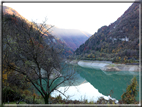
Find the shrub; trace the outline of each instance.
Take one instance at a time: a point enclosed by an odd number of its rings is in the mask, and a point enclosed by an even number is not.
[[[3,102],[12,101],[19,100],[21,97],[20,93],[16,91],[9,87],[4,87],[2,90],[2,94]]]
[[[137,103],[135,98],[137,95],[138,90],[137,89],[138,84],[135,76],[133,79],[132,77],[131,84],[127,86],[126,90],[127,91],[123,93],[121,97],[122,99],[122,103],[129,104],[133,104]]]
[[[107,100],[102,97],[101,97],[97,100],[96,104],[115,104],[115,100],[110,99],[108,100]]]

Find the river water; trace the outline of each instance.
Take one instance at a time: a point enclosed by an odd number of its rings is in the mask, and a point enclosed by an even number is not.
[[[91,68],[87,68],[76,65],[75,67],[74,65],[74,69],[76,72],[76,80],[73,85],[69,87],[66,85],[61,85],[58,89],[63,92],[65,92],[65,95],[70,97],[69,98],[69,99],[74,100],[82,100],[86,99],[89,101],[97,101],[99,97],[103,97],[106,99],[112,98],[118,100],[122,99],[121,98],[121,96],[125,91],[126,93],[126,88],[131,82],[131,80],[135,75],[136,77],[139,85],[139,72],[122,71],[118,72],[106,72],[99,69]],[[59,92],[55,91],[50,94],[55,97],[56,96],[60,94]],[[139,92],[136,98],[138,101],[139,99]],[[65,98],[62,94],[61,96],[64,98]]]

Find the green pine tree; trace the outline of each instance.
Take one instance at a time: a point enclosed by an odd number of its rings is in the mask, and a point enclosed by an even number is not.
[[[121,99],[122,97],[122,103],[129,104],[135,104],[136,102],[135,96],[136,97],[138,92],[137,88],[138,84],[135,76],[133,79],[132,77],[131,84],[127,86],[126,91],[126,92],[122,94]]]

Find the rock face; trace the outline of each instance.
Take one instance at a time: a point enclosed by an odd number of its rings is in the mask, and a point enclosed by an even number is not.
[[[137,65],[132,65],[118,64],[114,64],[106,66],[102,68],[99,68],[104,71],[137,71],[138,73],[139,69],[139,66]]]
[[[139,71],[139,65],[127,65],[123,64],[119,64],[115,66],[120,69],[122,71]]]
[[[87,61],[89,60],[85,61],[87,60],[82,60],[78,61],[76,60],[72,60],[74,61],[65,62],[71,64],[76,65],[76,64],[82,67],[89,68],[97,69],[101,69],[103,71],[109,71],[107,72],[112,71],[134,71],[138,72],[139,70],[139,65],[131,65],[119,64],[115,64],[110,61]]]
[[[120,69],[116,67],[103,67],[105,68],[101,68],[101,70],[106,71],[120,71]]]
[[[82,67],[93,68],[97,69],[104,68],[104,67],[110,65],[108,64],[112,64],[112,62],[110,61],[90,61],[86,60],[88,61],[84,60],[80,60],[78,63],[78,65]]]

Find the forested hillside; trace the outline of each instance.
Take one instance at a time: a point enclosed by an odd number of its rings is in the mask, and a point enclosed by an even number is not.
[[[33,103],[37,102],[33,100],[31,101],[32,98],[36,96],[35,91],[36,89],[39,92],[44,100],[44,103],[48,103],[48,99],[50,94],[53,90],[55,90],[58,85],[52,84],[57,79],[61,76],[60,68],[61,69],[62,69],[60,65],[64,57],[65,56],[71,54],[71,49],[66,46],[66,45],[55,38],[44,28],[45,22],[44,24],[43,22],[41,26],[39,26],[35,23],[28,21],[14,10],[8,7],[4,7],[2,19],[2,49],[3,53],[2,54],[2,69],[3,74],[2,78],[3,82],[2,87],[3,96],[2,94],[3,103],[17,101],[17,104],[18,103],[24,99],[24,102],[29,103]],[[45,86],[45,82],[44,84],[42,80],[45,78],[48,78],[47,89],[43,89],[43,86]],[[63,76],[62,77],[66,79],[63,79],[62,83],[67,80],[69,80],[71,75],[67,74],[69,75]],[[53,79],[49,85],[49,79],[51,80],[52,77]],[[52,90],[51,89],[50,91],[51,87],[55,87]],[[67,53],[68,49],[70,51]],[[48,93],[48,98],[47,96]]]
[[[94,34],[83,44],[78,48],[75,52],[76,57],[81,59],[85,59],[104,60],[111,60],[115,62],[126,62],[124,63],[130,62],[134,62],[139,59],[139,18],[139,4],[137,3],[133,3],[125,12],[122,16],[121,16],[113,23],[112,23],[108,26],[104,26],[102,27]]]
[[[35,30],[39,30],[44,37],[45,42],[51,47],[62,50],[62,55],[67,56],[72,54],[73,52],[74,51],[63,42],[59,39],[56,39],[53,35],[52,37],[52,33],[51,35],[50,32],[44,28],[45,26],[44,27],[45,22],[44,24],[43,22],[41,26],[38,26],[35,22],[31,22],[27,20],[27,19],[22,16],[15,10],[9,7],[5,6],[3,6],[3,19],[5,19],[11,21],[11,23],[8,27],[7,25],[7,29],[11,30],[12,34],[14,35],[14,30],[12,30],[10,28],[11,27],[14,29],[14,27],[16,27],[15,25],[18,23],[24,23],[28,25],[26,26],[30,26],[31,23],[34,25],[35,26],[33,26]],[[8,33],[7,31],[6,33]],[[16,23],[13,23],[14,22]]]
[[[117,21],[113,23],[108,26],[103,26],[75,51],[73,55],[73,51],[86,39],[87,33],[83,32],[83,37],[79,34],[78,36],[76,35],[78,31],[72,31],[67,30],[65,31],[59,30],[62,32],[60,33],[53,30],[54,34],[49,32],[50,26],[43,22],[39,24],[29,21],[12,8],[4,6],[2,8],[2,75],[2,105],[17,104],[15,105],[22,104],[100,104],[104,103],[109,104],[115,104],[117,98],[110,95],[114,93],[117,93],[117,89],[115,92],[114,89],[117,82],[118,90],[123,90],[126,88],[118,82],[125,80],[123,83],[127,83],[127,86],[129,81],[133,74],[129,75],[125,74],[121,75],[115,75],[116,73],[109,74],[109,72],[97,70],[90,68],[84,65],[93,65],[91,64],[84,64],[81,68],[78,61],[73,61],[69,62],[66,58],[72,58],[95,60],[111,60],[115,62],[119,62],[132,63],[137,62],[139,53],[139,34],[138,30],[139,28],[138,24],[139,15],[138,4],[133,4]],[[133,103],[134,104],[138,103],[135,98],[137,95],[137,82],[136,77],[132,80],[132,84],[135,87],[128,86],[128,92],[133,91],[130,93],[127,92],[122,95],[122,101],[120,100],[119,104],[125,103],[129,104]],[[84,94],[88,93],[87,99],[86,98],[82,99],[82,94],[86,95]],[[77,99],[72,99],[72,95],[76,94]],[[112,64],[109,66],[114,66],[118,64]],[[136,71],[134,75],[138,76]],[[97,97],[99,101],[95,102]],[[68,62],[70,63],[64,63],[63,61]],[[90,100],[89,102],[88,98],[92,98]],[[106,81],[109,84],[105,84]],[[64,88],[64,91],[60,90]],[[56,94],[58,91],[60,94]],[[91,94],[95,92],[95,95]],[[78,62],[78,65],[75,64]],[[71,88],[71,91],[68,89]],[[69,35],[69,37],[65,36]],[[94,77],[96,80],[95,82]],[[51,95],[54,94],[55,96]],[[64,97],[60,96],[63,95]]]

